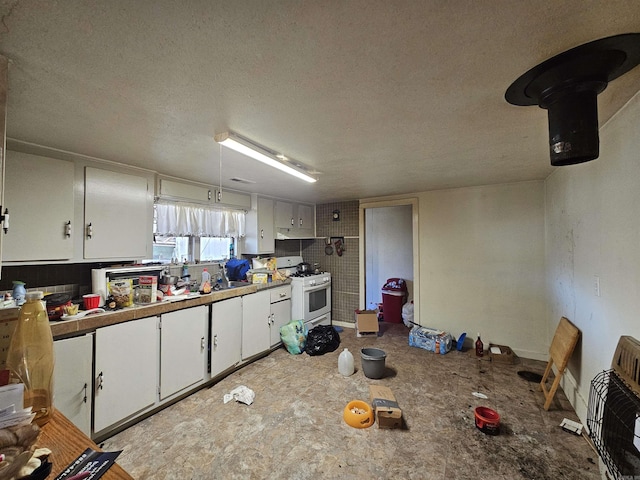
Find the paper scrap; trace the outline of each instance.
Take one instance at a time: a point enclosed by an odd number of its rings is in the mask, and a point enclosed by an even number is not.
[[[482,393],[478,392],[472,392],[472,395],[478,398],[484,399],[488,399],[488,396]]]
[[[223,403],[227,403],[232,400],[251,405],[255,397],[254,391],[243,385],[241,385],[232,390],[230,393],[224,395],[223,399]]]
[[[490,352],[495,355],[499,355],[502,353],[500,348],[496,346],[491,346],[490,348]]]
[[[581,435],[582,431],[583,425],[574,421],[564,418],[561,423],[560,426],[561,427],[566,431],[572,433],[576,435]]]

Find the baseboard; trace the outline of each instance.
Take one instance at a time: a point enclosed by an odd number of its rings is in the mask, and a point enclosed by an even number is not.
[[[583,424],[586,425],[588,402],[583,396],[575,378],[568,369],[566,369],[560,382],[560,385],[569,401]],[[553,372],[556,373],[555,367]]]
[[[519,349],[512,348],[518,357],[536,360],[547,362],[549,357],[548,351],[543,353],[541,352],[527,350]]]
[[[337,326],[339,326],[345,328],[355,329],[355,323],[351,322],[336,321],[332,321],[332,325]]]

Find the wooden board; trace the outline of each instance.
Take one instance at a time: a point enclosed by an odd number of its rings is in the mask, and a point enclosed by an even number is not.
[[[558,387],[559,383],[581,334],[580,330],[571,322],[566,318],[562,316],[555,333],[550,348],[550,358],[540,384],[542,390],[545,397],[544,409],[548,410]],[[547,390],[546,385],[547,380],[554,364],[556,365],[557,372],[550,389]]]

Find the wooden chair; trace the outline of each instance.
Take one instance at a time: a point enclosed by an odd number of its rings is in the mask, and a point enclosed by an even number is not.
[[[581,334],[580,330],[571,322],[567,318],[562,317],[557,328],[549,350],[550,358],[540,384],[542,390],[546,400],[543,409],[548,410],[554,397],[562,376]],[[547,380],[554,364],[556,365],[557,373],[549,391],[546,386]]]

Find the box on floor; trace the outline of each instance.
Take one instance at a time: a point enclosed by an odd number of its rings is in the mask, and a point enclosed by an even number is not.
[[[378,385],[370,385],[370,391],[371,403],[374,410],[376,423],[380,429],[393,429],[402,428],[403,425],[402,412],[391,389],[389,387]]]

